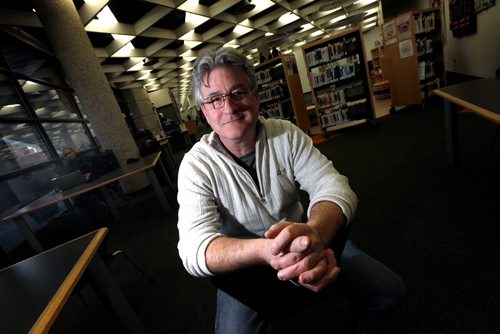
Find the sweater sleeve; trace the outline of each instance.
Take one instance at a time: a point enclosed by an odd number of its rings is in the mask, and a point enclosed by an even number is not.
[[[198,277],[205,277],[213,275],[206,265],[205,254],[207,247],[212,240],[222,235],[220,232],[220,219],[215,198],[210,186],[210,172],[201,161],[188,153],[184,158],[180,165],[178,178],[178,193],[177,197],[179,206],[178,221],[179,240],[178,245],[179,255],[186,270],[192,275]]]
[[[296,181],[300,184],[301,189],[307,192],[310,198],[310,203],[307,212],[307,216],[310,217],[311,208],[317,203],[321,201],[330,201],[336,203],[342,210],[348,223],[352,220],[358,201],[357,197],[349,185],[348,178],[341,174],[334,168],[333,163],[316,148],[313,144],[312,139],[291,123],[290,135],[290,139],[292,147],[292,156]]]

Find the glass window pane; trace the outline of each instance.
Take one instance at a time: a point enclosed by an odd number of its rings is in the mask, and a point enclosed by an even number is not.
[[[2,52],[11,70],[29,77],[35,78],[49,82],[55,82],[54,77],[59,77],[58,73],[56,59],[42,52],[29,44],[22,42],[8,34],[4,34],[0,32],[0,38],[2,45]]]
[[[0,73],[0,117],[27,117],[27,112],[21,104],[17,94],[14,89],[11,81],[4,74]]]
[[[78,118],[75,109],[75,105],[70,94],[66,91],[61,89],[57,89],[44,85],[27,80],[19,80],[19,82],[37,116],[47,118]]]
[[[36,130],[32,125],[25,123],[17,124],[0,124],[0,174],[19,169],[35,165],[49,160],[49,154],[47,148],[41,139]]]
[[[62,154],[62,150],[67,147],[70,147],[78,151],[84,150],[92,147],[91,141],[87,135],[84,130],[84,125],[81,123],[42,123],[43,126],[52,143],[60,155]]]
[[[52,190],[50,181],[53,177],[58,175],[59,170],[55,164],[50,165],[10,179],[0,182],[0,198],[3,198],[0,202],[0,216],[3,217],[13,212],[18,208],[36,199]],[[6,253],[23,241],[24,239],[16,225],[12,222],[3,222],[0,225],[0,246]],[[61,208],[65,208],[62,203],[56,205],[52,205],[43,209],[35,211],[34,213],[24,216],[27,222],[34,231],[38,230],[45,225],[50,218],[58,214]]]

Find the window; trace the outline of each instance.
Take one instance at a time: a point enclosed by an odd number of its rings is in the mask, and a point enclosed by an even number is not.
[[[87,151],[96,147],[96,141],[92,134],[92,130],[80,111],[78,101],[68,85],[57,60],[50,52],[50,48],[41,42],[34,42],[36,37],[26,38],[27,32],[20,33],[20,29],[11,29],[3,27],[0,31],[0,198],[0,218],[51,190],[50,181],[52,177],[61,174],[60,157],[63,148],[72,147],[79,151]],[[20,235],[15,224],[0,224],[0,246],[4,251],[8,251],[23,239]],[[29,215],[28,222],[35,231],[60,210],[57,204]]]
[[[36,115],[41,118],[71,118],[75,119],[79,117],[76,112],[76,105],[71,95],[66,91],[62,89],[57,89],[28,80],[19,80],[19,83]]]
[[[50,158],[47,148],[34,126],[26,123],[0,124],[0,133],[1,137],[0,142],[0,175],[19,169],[26,168],[48,161]]]
[[[25,108],[21,104],[21,102],[14,89],[10,81],[6,75],[0,72],[0,118],[16,118],[27,117],[28,115]]]
[[[76,152],[88,149],[92,147],[92,143],[86,133],[83,123],[42,123],[44,128],[57,152],[59,156],[64,148],[69,147],[73,148]]]

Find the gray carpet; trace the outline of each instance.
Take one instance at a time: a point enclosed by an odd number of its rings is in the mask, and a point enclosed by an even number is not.
[[[500,165],[500,142],[491,155],[489,151],[497,126],[471,114],[461,115],[460,131],[462,162],[461,167],[449,168],[446,162],[443,115],[441,105],[424,110],[403,110],[379,120],[377,128],[367,126],[345,131],[339,136],[317,146],[334,162],[338,170],[347,175],[360,200],[350,237],[365,251],[386,264],[403,277],[408,289],[408,300],[390,322],[386,333],[500,333],[500,242],[500,178],[497,172]],[[153,192],[149,189],[129,199],[124,211],[125,219],[111,226],[109,238],[110,249],[124,249],[155,280],[150,284],[123,258],[116,257],[109,267],[149,333],[212,333],[214,328],[215,292],[209,280],[190,277],[184,270],[177,254],[176,212],[163,214]],[[84,287],[79,293],[71,298],[54,325],[52,333],[118,333],[122,332],[88,287]],[[306,311],[302,316],[276,324],[277,332],[291,333],[298,332],[345,333],[348,321],[348,311],[344,300],[328,306],[331,312],[315,309]],[[318,315],[321,323],[308,327],[314,315]],[[171,202],[175,208],[175,194],[170,194]]]

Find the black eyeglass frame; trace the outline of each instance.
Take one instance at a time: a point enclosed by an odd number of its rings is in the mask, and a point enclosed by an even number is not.
[[[226,98],[229,97],[232,102],[238,102],[242,101],[247,98],[249,98],[252,94],[252,90],[248,89],[244,89],[240,88],[228,93],[220,94],[212,96],[203,101],[201,105],[205,108],[209,110],[214,109],[219,109],[224,107],[226,102]]]

